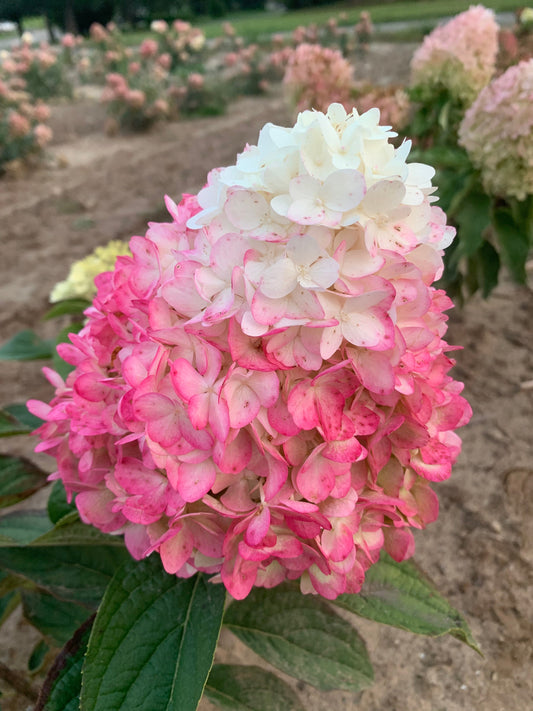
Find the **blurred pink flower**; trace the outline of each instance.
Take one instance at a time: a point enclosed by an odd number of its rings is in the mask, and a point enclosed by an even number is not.
[[[156,56],[159,50],[158,44],[156,40],[148,39],[143,40],[140,46],[139,52],[142,58],[146,59],[151,58]]]
[[[34,127],[34,133],[37,144],[40,148],[44,148],[51,140],[53,135],[51,128],[43,124],[39,123]]]
[[[351,100],[350,96],[353,83],[353,68],[338,50],[325,48],[320,45],[303,43],[299,45],[289,56],[283,82],[291,100],[297,111],[313,108],[324,112],[332,102],[337,102],[350,109]]]
[[[198,73],[192,73],[188,75],[187,81],[190,87],[196,89],[201,89],[204,85],[205,81],[204,76]]]
[[[489,81],[495,70],[495,64],[498,51],[498,36],[499,28],[495,20],[493,11],[477,4],[456,16],[445,24],[439,26],[428,35],[414,54],[411,64],[411,83],[416,86],[438,87],[443,86],[453,95],[468,105],[472,102],[478,93]]]
[[[10,135],[14,138],[20,138],[28,135],[32,129],[28,118],[15,111],[10,111],[8,118],[8,122]]]
[[[61,40],[61,45],[65,48],[71,49],[72,48],[76,46],[77,42],[76,37],[71,33],[66,32],[62,37]]]
[[[168,53],[162,53],[157,59],[157,63],[164,69],[168,71],[171,67],[172,63],[172,59],[171,55],[167,52]]]
[[[127,91],[125,98],[126,102],[133,108],[138,109],[142,108],[146,102],[146,96],[145,92],[135,89]]]
[[[108,37],[108,33],[106,29],[99,23],[93,23],[90,27],[89,31],[91,39],[97,42],[101,42],[106,41]]]

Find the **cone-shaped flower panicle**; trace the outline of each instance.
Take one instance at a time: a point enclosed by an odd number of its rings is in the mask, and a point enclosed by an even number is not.
[[[254,585],[271,587],[287,579],[300,579],[302,591],[330,597],[359,590],[366,571],[384,548],[399,561],[413,553],[412,527],[422,528],[437,517],[438,503],[429,483],[447,478],[461,447],[454,429],[468,422],[471,410],[460,394],[463,387],[447,374],[453,364],[444,337],[449,298],[431,285],[442,273],[442,253],[455,234],[434,202],[430,167],[406,162],[410,143],[395,149],[376,109],[360,115],[333,103],[326,114],[306,110],[291,129],[266,124],[256,146],[248,146],[231,167],[213,170],[198,197],[185,195],[179,206],[166,199],[172,222],[151,225],[145,237],[133,237],[130,256],[119,257],[114,270],[96,277],[98,290],[83,330],[60,348],[62,357],[75,366],[65,382],[48,370],[57,393],[50,406],[33,401],[29,407],[46,421],[39,430],[40,448],[57,458],[56,474],[76,501],[83,520],[108,532],[124,535],[129,550],[137,559],[158,552],[167,571],[185,578],[203,570],[222,582],[235,598],[244,598]]]
[[[411,65],[411,80],[413,85],[433,90],[441,88],[447,89],[451,96],[459,100],[465,105],[471,104],[479,91],[488,83],[495,71],[498,51],[498,39],[499,27],[492,11],[480,5],[475,5],[454,17],[446,23],[438,26],[425,37],[424,41],[414,54]]]
[[[483,182],[487,192],[500,197],[512,197],[522,200],[533,193],[533,113],[531,109],[533,98],[533,58],[511,67],[482,90],[466,113],[459,130],[459,142],[466,148],[473,163],[481,172]]]

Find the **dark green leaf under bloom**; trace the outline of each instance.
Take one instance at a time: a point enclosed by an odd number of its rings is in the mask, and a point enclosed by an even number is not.
[[[199,703],[212,664],[221,625],[225,596],[224,586],[211,584],[202,573],[184,580],[165,573],[159,558],[153,557],[139,562],[130,559],[116,574],[108,588],[98,612],[91,636],[83,670],[82,711],[160,711],[194,711]]]
[[[323,690],[340,689],[356,691],[372,683],[373,673],[364,642],[350,624],[335,613],[327,602],[318,596],[303,595],[296,584],[283,584],[272,589],[254,588],[245,600],[232,603],[225,614],[224,625],[256,653],[284,672]]]
[[[362,591],[356,595],[341,594],[333,603],[360,616],[422,635],[435,636],[449,634],[461,640],[478,652],[480,651],[465,620],[436,589],[432,583],[421,572],[413,562],[396,563],[388,554],[382,553],[380,560],[367,571]]]
[[[205,693],[209,700],[225,711],[303,711],[303,707],[294,691],[287,684],[274,674],[257,666],[252,666],[221,664],[215,664],[212,669],[205,688]]]

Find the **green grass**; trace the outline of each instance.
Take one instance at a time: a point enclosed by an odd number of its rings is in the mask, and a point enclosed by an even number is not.
[[[341,23],[347,25],[355,24],[362,10],[369,11],[374,23],[416,20],[434,20],[441,17],[452,16],[467,9],[475,0],[413,0],[409,1],[363,5],[355,7],[343,4],[309,8],[285,13],[269,13],[258,11],[243,12],[226,15],[223,20],[199,19],[193,23],[202,28],[209,39],[222,35],[222,21],[230,21],[238,33],[250,42],[262,36],[278,32],[290,32],[300,25],[323,24],[331,17],[338,17],[341,12],[346,13],[347,19]],[[419,40],[428,29],[426,25],[423,29],[409,28],[392,34],[387,32],[386,39],[404,40]],[[512,12],[523,5],[519,0],[487,0],[484,5],[498,11]],[[128,46],[138,45],[144,39],[155,35],[148,30],[135,30],[124,34],[124,40]],[[25,30],[30,31],[45,27],[42,17],[29,17],[24,22]]]
[[[34,17],[29,17],[24,19],[24,27],[25,31],[32,31],[38,29],[45,29],[45,24],[43,16],[36,16]]]
[[[229,15],[225,18],[233,24],[238,34],[248,39],[255,39],[261,35],[279,32],[290,32],[300,25],[323,24],[331,17],[337,17],[342,12],[347,13],[347,20],[341,24],[351,24],[356,23],[362,10],[370,11],[373,23],[415,20],[429,20],[454,15],[467,9],[473,3],[469,0],[426,0],[417,2],[396,2],[388,4],[353,6],[346,7],[342,5],[312,8],[278,14],[273,14],[262,12],[252,12]],[[484,5],[498,11],[513,11],[520,6],[519,0],[488,0]],[[208,38],[221,35],[221,21],[208,20],[196,23],[202,27]]]
[[[195,26],[202,27],[208,39],[222,35],[222,21],[231,21],[239,35],[250,41],[278,32],[290,32],[300,25],[307,26],[311,24],[323,25],[331,17],[338,17],[342,11],[348,18],[339,24],[352,25],[358,21],[361,11],[368,10],[374,23],[416,20],[429,20],[429,24],[420,29],[411,28],[383,36],[386,40],[417,41],[430,29],[431,21],[441,17],[452,16],[467,9],[474,0],[413,0],[409,1],[363,5],[355,7],[341,3],[324,7],[316,7],[282,13],[269,13],[257,11],[234,13],[217,20],[199,18],[194,22]],[[512,12],[521,6],[520,0],[487,0],[484,5],[498,11]],[[124,39],[129,46],[139,44],[145,38],[155,36],[148,30],[136,30],[125,34]]]

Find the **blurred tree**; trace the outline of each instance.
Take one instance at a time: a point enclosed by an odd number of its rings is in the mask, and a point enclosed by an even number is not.
[[[48,29],[50,34],[54,25],[59,27],[63,30],[75,33],[82,32],[87,32],[93,22],[107,23],[114,16],[116,0],[0,0],[0,19],[12,21],[16,23],[20,34],[23,30],[23,19],[30,16],[45,15]]]
[[[283,0],[283,2],[289,10],[300,9],[306,7],[338,3],[338,0]]]
[[[65,31],[75,33],[86,33],[93,22],[98,22],[104,25],[111,20],[115,11],[115,0],[39,0],[44,6],[44,14],[47,16],[51,23],[58,26]]]
[[[19,34],[21,36],[24,30],[23,23],[23,18],[32,15],[37,15],[42,14],[43,9],[41,0],[0,0],[0,20],[10,21],[16,23]]]

